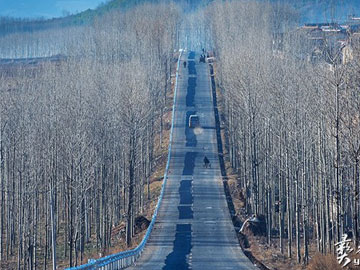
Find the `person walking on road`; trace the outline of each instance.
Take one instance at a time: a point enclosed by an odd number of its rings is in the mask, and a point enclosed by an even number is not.
[[[209,167],[210,169],[211,165],[210,162],[206,156],[205,155],[203,162],[204,160],[204,167],[207,168]]]
[[[185,60],[183,64],[184,66],[185,69],[187,65],[187,62]]]

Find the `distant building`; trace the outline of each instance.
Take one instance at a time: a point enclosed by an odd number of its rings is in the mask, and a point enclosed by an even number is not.
[[[355,38],[360,46],[360,17],[351,16],[348,23],[341,24],[335,23],[308,23],[300,27],[295,31],[287,33],[274,33],[272,45],[274,54],[278,57],[282,56],[284,50],[294,47],[295,58],[306,59],[313,63],[324,63],[324,61],[331,65],[336,61],[336,63],[343,63],[345,64],[354,59],[354,42]],[[284,40],[290,37],[288,40],[294,44],[287,44]],[[294,34],[294,39],[290,36]],[[287,48],[284,47],[286,43]]]
[[[350,24],[355,23],[360,23],[360,17],[359,16],[351,15],[350,15],[348,19],[348,20]]]
[[[360,18],[352,17],[352,23],[343,24],[331,23],[322,23],[306,24],[300,28],[305,34],[308,38],[310,46],[311,61],[315,62],[319,59],[325,59],[326,62],[332,63],[335,57],[333,58],[329,57],[329,55],[335,56],[337,52],[341,52],[341,56],[338,61],[342,63],[347,63],[353,59],[353,50],[352,45],[350,41],[350,37],[354,35],[355,32],[360,32]],[[359,19],[357,24],[353,22]]]

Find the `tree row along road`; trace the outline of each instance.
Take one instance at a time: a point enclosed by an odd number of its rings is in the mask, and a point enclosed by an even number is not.
[[[221,180],[221,176],[218,158],[215,122],[208,65],[204,63],[199,63],[199,55],[194,52],[183,53],[179,73],[177,100],[175,106],[173,138],[168,182],[165,190],[164,197],[153,232],[143,254],[131,269],[162,269],[166,270],[207,269],[217,270],[236,269],[257,269],[243,253],[240,247],[231,221]],[[200,128],[193,129],[188,127],[189,115],[196,114],[200,116]],[[204,168],[203,159],[206,154],[211,163],[211,168]],[[186,67],[182,64],[187,61]]]

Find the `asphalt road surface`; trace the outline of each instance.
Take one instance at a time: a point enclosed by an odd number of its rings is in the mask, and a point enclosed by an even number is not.
[[[145,250],[134,266],[128,269],[165,270],[198,270],[257,269],[243,253],[240,247],[231,221],[222,183],[218,157],[214,112],[208,64],[199,63],[199,55],[192,52],[184,52],[181,60],[179,75],[172,150],[169,176],[163,199],[155,225]],[[197,114],[200,118],[200,128],[187,128],[190,114]],[[203,160],[205,155],[210,159],[211,168],[204,168]],[[185,59],[187,62],[186,69],[183,64]]]

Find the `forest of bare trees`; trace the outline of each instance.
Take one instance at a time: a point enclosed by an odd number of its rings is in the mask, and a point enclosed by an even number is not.
[[[127,224],[126,241],[130,247],[134,233],[134,218],[142,213],[144,204],[150,197],[149,191],[146,187],[156,162],[153,158],[155,139],[162,140],[163,124],[162,116],[166,101],[166,93],[170,88],[170,76],[179,18],[179,9],[173,4],[145,4],[126,12],[114,11],[96,19],[92,25],[82,27],[21,34],[2,36],[1,51],[12,50],[13,56],[27,57],[33,55],[25,50],[43,51],[46,38],[52,46],[46,47],[49,55],[66,52],[67,58],[56,63],[47,62],[40,64],[35,68],[20,66],[12,68],[10,73],[0,71],[0,262],[16,261],[17,269],[49,269],[57,260],[67,261],[68,266],[80,265],[86,248],[95,248],[101,253],[111,246],[111,233],[113,227],[123,222]]]
[[[358,41],[350,36],[354,60],[341,64],[341,53],[326,43],[323,48],[324,61],[313,63],[303,54],[309,45],[301,32],[296,30],[298,14],[287,5],[250,1],[215,1],[188,15],[176,4],[142,4],[125,11],[115,10],[94,18],[91,24],[29,30],[17,21],[0,20],[7,30],[0,33],[0,58],[23,58],[63,54],[61,61],[40,63],[35,68],[19,65],[6,71],[0,70],[0,262],[13,262],[17,269],[55,269],[57,261],[66,261],[68,266],[80,265],[87,250],[94,249],[103,254],[111,245],[112,229],[122,223],[126,224],[126,243],[130,248],[134,234],[134,219],[143,212],[145,203],[150,199],[149,178],[156,164],[154,157],[155,144],[162,145],[167,93],[171,87],[171,76],[175,51],[181,47],[196,49],[205,48],[214,52],[216,80],[224,101],[223,123],[226,128],[227,148],[231,165],[239,176],[237,185],[246,198],[245,213],[265,216],[268,244],[276,242],[281,252],[301,263],[308,263],[310,245],[315,245],[320,253],[334,253],[334,246],[344,232],[348,234],[357,247],[359,239],[360,121],[360,94],[359,90],[360,58]],[[13,31],[17,23],[22,31]]]
[[[213,19],[211,26],[215,53],[217,58],[216,73],[219,87],[224,99],[224,119],[226,128],[229,157],[232,166],[239,174],[238,187],[246,196],[246,214],[265,215],[267,227],[267,240],[269,244],[276,242],[282,252],[290,257],[295,255],[298,262],[307,263],[309,259],[309,244],[314,243],[320,253],[334,253],[334,244],[339,241],[342,234],[346,232],[357,246],[359,239],[359,181],[360,135],[359,48],[355,39],[351,40],[355,59],[343,66],[339,60],[340,52],[328,47],[326,42],[322,49],[328,60],[314,64],[308,61],[308,57],[302,57],[307,40],[300,32],[292,30],[296,14],[286,7],[251,1],[242,2],[226,1],[222,3],[216,3],[209,8]],[[273,47],[281,41],[281,51]]]

